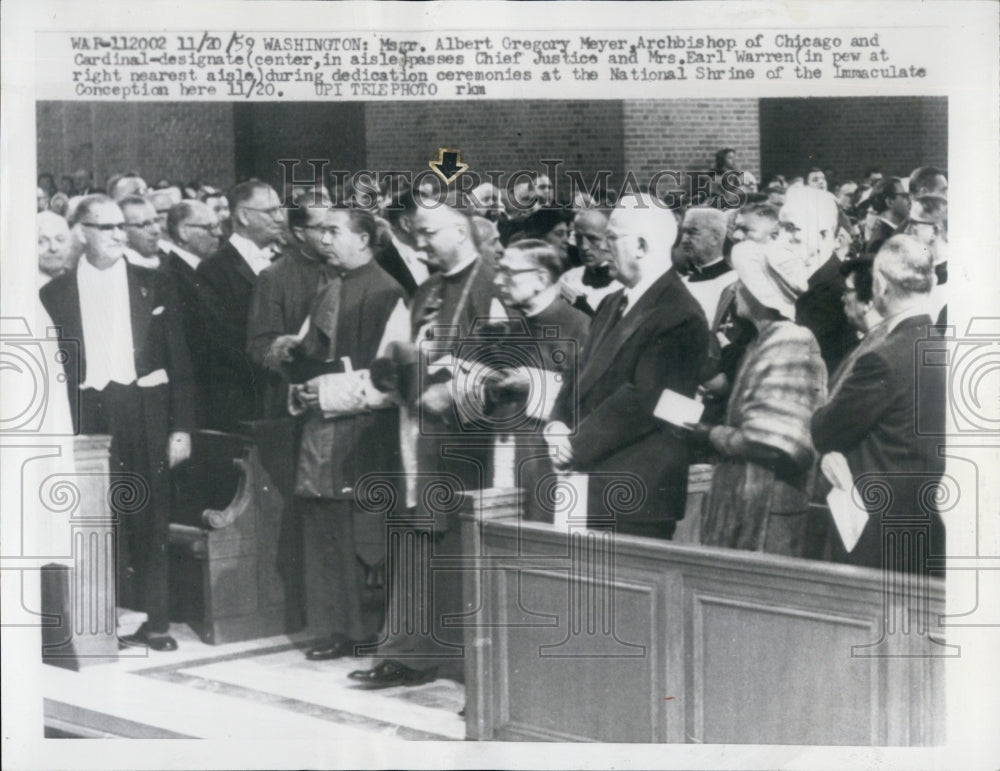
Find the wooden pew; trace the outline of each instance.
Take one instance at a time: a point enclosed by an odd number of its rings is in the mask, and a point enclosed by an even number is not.
[[[192,435],[192,458],[173,471],[174,504],[170,532],[171,620],[187,622],[206,643],[219,644],[297,631],[302,625],[302,595],[299,585],[301,542],[286,480],[291,464],[294,427],[289,421],[270,421],[247,425],[247,436],[200,430]],[[286,454],[288,469],[281,465]]]
[[[848,566],[613,534],[612,530],[589,530],[571,518],[567,529],[523,519],[518,490],[486,490],[470,494],[462,516],[465,560],[462,573],[468,617],[464,619],[468,739],[515,740],[864,745],[923,745],[943,742],[943,660],[957,654],[934,624],[944,611],[944,584],[936,580],[912,581],[898,574]]]

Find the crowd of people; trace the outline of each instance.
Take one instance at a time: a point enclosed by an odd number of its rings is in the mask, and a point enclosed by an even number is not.
[[[112,435],[112,467],[147,479],[148,504],[123,519],[118,539],[123,601],[145,610],[149,619],[123,642],[170,651],[167,560],[171,468],[188,461],[195,429],[242,432],[249,421],[294,417],[295,512],[302,520],[308,625],[329,635],[305,654],[314,661],[353,655],[366,645],[380,663],[350,675],[368,689],[425,682],[452,672],[434,649],[449,637],[439,618],[461,610],[459,586],[429,577],[419,549],[402,565],[386,565],[386,516],[396,516],[442,555],[461,554],[462,541],[436,509],[441,481],[468,492],[500,480],[498,446],[512,444],[516,484],[525,489],[525,517],[552,517],[543,486],[564,473],[589,473],[586,515],[627,535],[669,539],[685,513],[690,464],[713,463],[713,481],[700,529],[702,544],[895,569],[924,570],[918,562],[886,565],[883,526],[897,514],[927,534],[927,553],[944,554],[943,525],[936,511],[924,511],[922,486],[944,473],[934,440],[945,420],[944,370],[921,371],[916,350],[947,321],[941,286],[947,281],[947,175],[930,165],[903,176],[834,182],[832,170],[813,169],[798,178],[772,177],[761,189],[728,148],[719,151],[712,186],[631,191],[617,197],[580,191],[562,203],[551,178],[537,173],[502,191],[487,183],[465,194],[443,186],[386,185],[368,201],[345,185],[290,185],[282,192],[254,178],[228,189],[162,180],[151,188],[138,173],[115,174],[98,192],[87,173],[38,177],[38,257],[41,303],[61,335],[75,430]],[[856,543],[847,543],[823,504],[832,488],[856,489],[870,515]],[[658,410],[666,391],[685,404],[699,403],[700,419],[676,420]],[[891,503],[878,509],[861,488],[871,477],[889,486]],[[613,487],[625,476],[643,488],[620,510]],[[389,509],[374,506],[373,479],[394,486]],[[412,617],[387,625],[386,595]]]

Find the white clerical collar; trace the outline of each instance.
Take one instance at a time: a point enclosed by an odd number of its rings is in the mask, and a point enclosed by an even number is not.
[[[170,245],[170,250],[193,269],[197,269],[197,268],[201,261],[201,258],[175,244]]]
[[[479,257],[479,253],[474,251],[470,256],[461,261],[455,266],[442,274],[445,276],[451,276],[459,274],[477,260]]]
[[[647,266],[651,268],[648,275],[644,274],[634,286],[628,287],[623,291],[627,302],[623,315],[628,314],[635,306],[640,299],[650,288],[654,284],[664,275],[668,272],[671,267],[669,263],[664,266]]]
[[[554,284],[542,290],[533,300],[535,306],[533,310],[523,312],[526,317],[533,317],[538,315],[548,308],[560,293],[558,284]]]

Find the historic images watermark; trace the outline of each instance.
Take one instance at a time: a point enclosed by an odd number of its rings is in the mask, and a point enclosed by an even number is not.
[[[384,211],[401,210],[400,194],[404,189],[417,190],[416,205],[423,208],[437,208],[457,199],[473,210],[488,210],[503,205],[511,215],[528,214],[541,204],[560,202],[581,206],[612,206],[624,199],[634,198],[636,207],[654,206],[666,209],[677,209],[686,204],[718,203],[726,208],[738,208],[745,202],[748,194],[756,191],[756,181],[745,172],[729,170],[718,173],[711,171],[664,169],[640,177],[628,169],[617,183],[614,170],[602,169],[587,177],[584,172],[570,168],[561,159],[545,159],[539,162],[543,170],[523,168],[512,171],[488,170],[481,173],[462,162],[460,150],[440,147],[437,156],[429,161],[429,168],[418,171],[361,169],[353,172],[329,168],[329,159],[279,159],[283,190],[314,191],[314,199],[300,198],[299,205],[325,205],[325,192],[334,204],[349,204],[368,209]],[[537,194],[536,185],[541,178],[548,180],[547,202]],[[652,192],[647,204],[643,196]]]

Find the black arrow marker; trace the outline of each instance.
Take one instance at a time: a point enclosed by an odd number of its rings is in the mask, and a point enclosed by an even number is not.
[[[468,169],[468,165],[462,162],[459,150],[453,150],[446,148],[439,148],[439,155],[437,160],[429,163],[430,168],[436,172],[443,180],[446,184],[450,183],[462,173]]]

